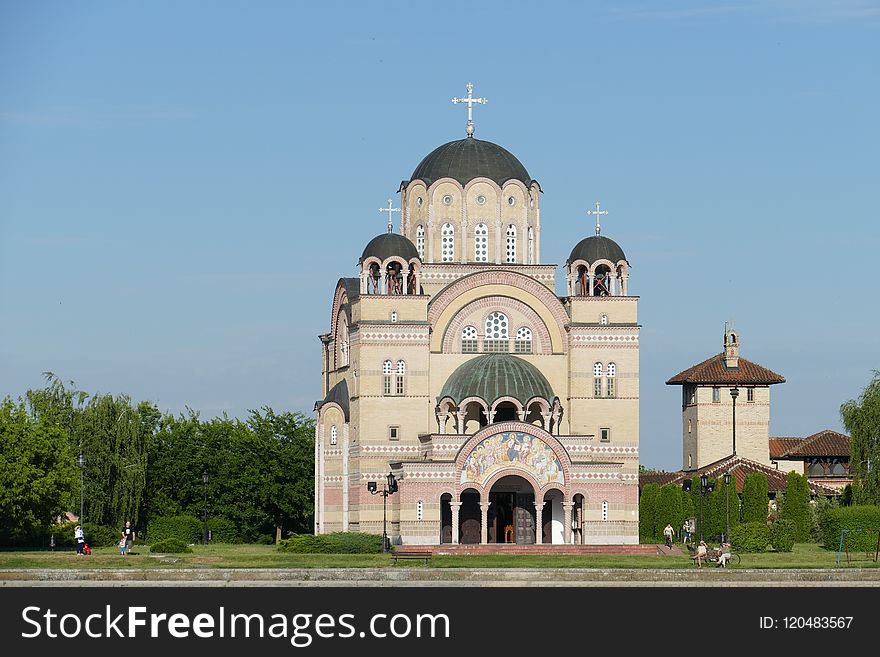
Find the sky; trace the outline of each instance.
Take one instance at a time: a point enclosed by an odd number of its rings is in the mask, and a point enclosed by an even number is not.
[[[631,265],[630,293],[641,296],[641,462],[650,468],[681,468],[681,390],[664,381],[721,350],[724,321],[733,320],[741,336],[742,356],[786,376],[772,391],[771,435],[805,436],[825,428],[840,430],[839,404],[857,397],[880,364],[880,306],[875,289],[880,179],[880,2],[803,0],[546,3],[522,2],[77,2],[0,2],[0,397],[43,385],[46,370],[90,393],[124,393],[169,411],[243,417],[260,406],[310,413],[320,394],[321,333],[328,331],[333,290],[338,277],[356,275],[358,257],[368,240],[385,230],[386,215],[378,212],[426,154],[442,143],[464,137],[465,110],[449,102],[471,81],[489,104],[475,108],[476,135],[513,151],[542,187],[542,262],[563,265],[573,245],[595,230],[586,213],[598,199],[609,212],[602,231],[621,245]]]

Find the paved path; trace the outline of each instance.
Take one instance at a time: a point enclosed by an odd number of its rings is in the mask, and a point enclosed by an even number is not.
[[[404,567],[394,568],[277,569],[153,569],[133,570],[95,569],[0,569],[0,587],[181,587],[272,587],[541,587],[606,587],[611,586],[662,587],[699,586],[725,587],[880,587],[880,569],[715,569],[613,569],[509,568],[505,569]]]

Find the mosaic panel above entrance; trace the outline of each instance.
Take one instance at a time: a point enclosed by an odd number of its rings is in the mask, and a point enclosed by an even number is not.
[[[460,484],[471,482],[482,485],[494,474],[500,470],[513,469],[528,472],[543,486],[549,483],[564,483],[562,464],[552,449],[540,438],[520,432],[504,432],[487,437],[475,446],[465,461],[460,478]]]

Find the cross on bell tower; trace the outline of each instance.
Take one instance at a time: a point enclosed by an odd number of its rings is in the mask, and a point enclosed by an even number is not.
[[[587,212],[588,216],[595,216],[596,220],[596,236],[600,236],[600,216],[604,215],[608,215],[608,210],[600,210],[600,203],[598,200],[595,205],[596,205],[596,210],[588,210]]]
[[[393,208],[393,203],[391,199],[388,199],[388,207],[379,209],[380,212],[388,212],[388,233],[393,233],[393,223],[392,219],[393,215],[392,213],[401,211],[400,208]]]
[[[466,86],[467,92],[467,98],[461,98],[455,97],[451,100],[454,104],[465,103],[467,104],[468,116],[466,130],[468,137],[473,137],[474,131],[474,124],[472,118],[472,110],[474,104],[484,104],[488,103],[488,99],[484,98],[473,98],[472,94],[474,86],[471,82],[468,82]]]

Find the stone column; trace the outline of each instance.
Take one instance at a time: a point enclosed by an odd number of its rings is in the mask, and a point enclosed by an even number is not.
[[[464,426],[466,414],[466,411],[459,411],[454,414],[457,416],[457,427],[459,436],[464,434]]]
[[[520,422],[524,422],[526,417],[527,411],[527,409],[522,409],[517,411],[517,415],[519,419]]]
[[[550,422],[551,423],[552,414],[549,412],[542,412],[541,415],[544,420],[544,428],[549,434],[551,430]]]
[[[543,520],[542,518],[544,502],[543,501],[539,502],[535,501],[536,517],[536,521],[535,544],[543,544]]]
[[[480,502],[481,516],[481,544],[486,545],[488,542],[488,519],[487,517],[489,508],[491,503],[487,502]]]
[[[592,272],[591,274],[590,272],[589,277],[588,296],[593,296],[594,290],[594,284],[595,276]]]
[[[563,508],[563,514],[564,542],[566,545],[571,543],[571,514],[573,506],[573,502],[566,502],[564,500],[562,504]]]
[[[452,512],[452,544],[459,544],[459,517],[461,502],[459,501],[453,501],[450,503]]]

